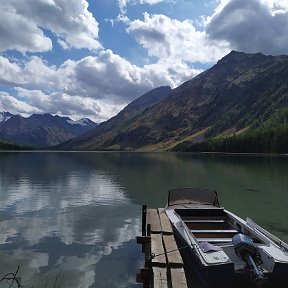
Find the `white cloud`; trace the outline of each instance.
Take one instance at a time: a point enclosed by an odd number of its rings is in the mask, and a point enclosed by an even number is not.
[[[19,85],[24,84],[24,80],[22,76],[21,75],[21,69],[18,65],[18,64],[11,62],[6,58],[2,56],[0,56],[0,84],[15,86]]]
[[[183,61],[175,61],[167,59],[163,59],[154,64],[145,65],[143,69],[149,77],[151,79],[153,79],[154,88],[161,86],[166,84],[173,88],[175,88],[181,84],[185,81],[189,80],[199,74],[202,70],[191,68]]]
[[[40,57],[32,56],[23,62],[19,62],[0,56],[0,84],[12,87],[16,89],[14,94],[1,93],[1,97],[3,110],[25,113],[39,111],[71,116],[75,115],[88,116],[92,115],[93,119],[106,119],[117,113],[123,106],[152,89],[164,85],[169,85],[173,88],[192,78],[201,71],[193,68],[191,63],[213,63],[233,49],[249,52],[262,52],[268,54],[288,53],[288,2],[283,0],[222,0],[211,17],[203,18],[202,26],[190,20],[181,21],[162,15],[152,15],[145,13],[144,18],[131,21],[125,13],[117,18],[126,25],[128,33],[134,36],[137,42],[146,49],[149,57],[146,65],[140,67],[110,50],[106,50],[100,45],[98,37],[98,24],[89,11],[87,0],[11,0],[0,2],[0,50],[16,49],[22,52],[31,51],[46,51],[52,48],[51,39],[44,35],[44,31],[48,30],[52,32],[63,49],[77,48],[100,49],[97,54],[78,60],[68,60],[58,67],[51,65]],[[118,0],[119,7],[124,11],[127,5],[144,4],[154,4],[165,1],[155,0]]]
[[[288,6],[287,1],[255,0],[234,0],[232,1],[224,0],[216,10],[213,16],[208,19],[207,24],[206,31],[210,39],[217,41],[225,41],[229,43],[232,49],[238,50],[244,52],[252,53],[261,52],[265,54],[279,55],[280,54],[288,54]]]
[[[0,38],[1,36],[0,50],[17,50],[21,52],[44,52],[52,49],[52,44],[51,39],[44,35],[42,28],[49,30],[60,39],[61,43],[65,43],[72,47],[78,48],[99,49],[101,45],[98,40],[98,24],[91,12],[88,11],[88,2],[85,0],[36,0],[10,0],[0,2]]]
[[[189,68],[186,64],[182,63],[169,62],[168,60],[158,62],[154,64],[145,65],[143,68],[132,64],[127,60],[114,53],[110,50],[103,51],[97,56],[89,56],[77,61],[70,61],[62,65],[59,69],[59,76],[64,75],[69,82],[66,92],[70,94],[81,94],[83,97],[88,96],[95,99],[104,100],[108,99],[116,104],[122,104],[127,103],[142,95],[150,90],[163,85],[168,85],[175,87],[184,81],[182,76],[186,77],[188,75],[192,77],[199,73],[199,70]],[[179,69],[176,69],[177,65]]]
[[[47,62],[43,61],[42,58],[36,56],[32,56],[29,60],[24,66],[21,74],[24,76],[21,76],[25,79],[26,83],[34,87],[39,87],[43,89],[44,91],[47,86],[48,89],[51,88],[57,87],[57,85],[59,81],[56,74],[56,70],[57,70],[55,66],[49,66]]]
[[[102,50],[95,56],[89,56],[77,61],[68,60],[58,67],[51,65],[40,57],[34,56],[27,58],[26,62],[18,63],[1,56],[0,61],[2,68],[0,75],[0,82],[16,89],[14,95],[2,94],[2,98],[6,98],[2,110],[25,114],[30,113],[45,113],[66,115],[75,119],[85,116],[98,121],[106,120],[116,114],[128,103],[152,89],[166,84],[174,88],[202,71],[191,68],[187,63],[188,56],[184,53],[185,57],[178,57],[180,53],[173,52],[171,57],[166,57],[165,50],[161,51],[159,47],[154,51],[147,41],[146,47],[149,51],[150,55],[158,57],[158,61],[141,67],[132,64],[127,60],[109,50]],[[50,30],[59,35],[58,42],[65,50],[84,42],[88,49],[87,42],[73,39],[72,33],[78,37],[77,29],[85,24],[91,23],[92,27],[87,30],[95,32],[96,38],[89,38],[98,42],[98,27],[95,19],[90,18],[86,1],[69,1],[70,5],[65,5],[67,0],[45,0],[37,1],[29,0],[20,3],[19,0],[12,0],[5,6],[14,15],[30,20],[36,28],[40,26]],[[192,25],[189,21],[181,22],[175,20],[176,29],[186,28],[180,36],[181,40]],[[142,3],[154,4],[161,1],[138,1],[138,5]],[[147,16],[147,21],[162,20]],[[137,23],[133,22],[130,27],[131,33]],[[80,17],[77,21],[71,16],[78,15]],[[173,30],[170,26],[167,31],[161,31],[169,33]],[[167,18],[167,24],[172,24],[172,20]],[[151,23],[156,25],[160,30],[160,23]],[[179,45],[171,48],[177,51]],[[65,19],[59,19],[61,13]],[[172,46],[172,39],[167,40]],[[22,47],[22,52],[28,49]],[[128,1],[121,1],[126,5]],[[74,23],[78,21],[79,27]],[[0,8],[5,7],[1,3]],[[130,24],[129,18],[126,23]]]
[[[288,11],[288,1],[286,0],[261,0],[261,2],[269,7],[273,14],[276,13],[284,13]]]
[[[121,13],[124,14],[126,13],[126,9],[127,3],[129,0],[118,0],[118,2],[119,8]]]
[[[57,41],[60,46],[64,49],[66,50],[71,48],[71,46],[65,41],[61,39],[58,39]]]
[[[35,107],[30,106],[30,105],[23,101],[21,101],[12,96],[7,93],[3,92],[0,91],[0,111],[8,111],[13,114],[21,114],[24,116],[30,115],[34,113],[40,113],[43,112]]]
[[[192,21],[188,20],[180,21],[168,17],[164,15],[149,15],[148,13],[144,13],[144,21],[138,19],[130,22],[127,31],[135,36],[136,40],[145,48],[148,50],[149,56],[155,56],[161,59],[173,59],[178,61],[210,63],[216,61],[224,55],[229,52],[229,45],[225,42],[218,41],[217,43],[207,39],[205,32],[196,30]]]
[[[102,171],[92,171],[84,177],[75,177],[73,169],[62,170],[57,164],[46,179],[53,187],[55,193],[45,193],[40,197],[36,197],[44,188],[40,185],[33,185],[32,181],[27,181],[27,176],[19,177],[19,181],[12,181],[7,192],[1,199],[1,208],[9,209],[13,204],[14,212],[20,217],[8,217],[0,221],[1,234],[0,239],[1,244],[15,244],[8,253],[1,251],[0,257],[5,257],[5,270],[14,271],[16,261],[20,266],[25,268],[21,276],[28,286],[41,287],[45,279],[50,287],[48,279],[55,279],[57,272],[61,271],[61,275],[65,275],[65,287],[91,287],[94,280],[95,272],[102,273],[100,260],[119,249],[127,242],[134,238],[139,232],[141,224],[139,217],[136,217],[138,209],[136,205],[130,205],[124,190],[114,178]],[[55,230],[58,236],[53,238],[58,246],[70,245],[68,249],[55,254],[53,259],[41,249],[55,234]],[[90,215],[100,214],[93,225],[84,225],[87,220],[80,211],[84,211]],[[36,168],[30,167],[26,168],[41,176],[47,172],[44,164]],[[82,246],[80,255],[69,255],[75,243]],[[39,273],[39,268],[43,272],[34,279],[29,280],[34,273]],[[15,242],[20,236],[23,240],[21,244]],[[128,258],[123,263],[128,264],[132,262]],[[30,217],[23,219],[28,211]],[[126,203],[128,210],[123,213]],[[50,214],[45,218],[48,208]],[[79,193],[79,189],[83,189],[84,193]],[[14,168],[21,170],[24,166]],[[34,251],[42,250],[40,254]],[[123,287],[128,283],[123,281]],[[109,221],[109,229],[106,228]],[[16,194],[15,191],[22,191]],[[102,209],[106,213],[101,213]],[[73,209],[74,213],[70,213]]]
[[[189,67],[186,63],[179,61],[160,60],[156,63],[147,65],[140,67],[132,64],[127,60],[114,53],[110,50],[103,50],[96,56],[89,56],[77,61],[68,60],[58,67],[49,64],[39,57],[33,56],[23,65],[10,61],[4,57],[0,57],[0,64],[4,63],[6,67],[0,75],[0,81],[7,83],[13,79],[19,79],[17,83],[10,83],[10,87],[21,87],[27,90],[42,90],[44,94],[63,93],[68,95],[97,100],[105,101],[111,105],[124,105],[154,88],[164,85],[169,85],[175,87],[182,83],[186,79],[197,75],[200,71]]]
[[[38,111],[42,113],[59,114],[57,115],[69,116],[75,119],[79,119],[83,117],[89,117],[98,121],[105,119],[103,115],[102,110],[100,106],[95,99],[88,98],[84,98],[79,96],[72,96],[64,93],[58,92],[53,93],[49,94],[45,94],[39,90],[29,90],[21,88],[17,88],[18,96],[22,98],[28,104],[32,107],[37,107]]]
[[[141,69],[123,58],[115,54],[110,49],[105,51],[101,51],[97,57],[87,57],[75,63],[75,77],[81,84],[82,91],[86,90],[88,93],[93,93],[94,97],[102,99],[106,97],[121,102],[135,97],[135,93],[137,96],[148,89],[153,88],[152,84],[141,76]]]
[[[28,113],[28,111],[56,114],[66,115],[75,119],[83,117],[89,117],[99,122],[107,119],[115,115],[126,105],[133,100],[147,92],[157,87],[164,85],[169,85],[175,87],[198,74],[200,71],[189,67],[185,62],[177,61],[161,60],[154,64],[150,64],[140,67],[133,65],[125,59],[115,54],[110,50],[103,51],[97,56],[89,56],[77,61],[68,60],[59,67],[52,66],[38,57],[32,56],[27,63],[23,65],[10,61],[4,57],[0,57],[0,63],[4,63],[6,68],[3,70],[8,72],[0,74],[0,81],[5,81],[18,92],[15,94],[21,101],[10,95],[3,94],[3,97],[7,96],[6,103],[9,99],[9,105],[5,105],[5,111],[16,111],[17,109],[22,113]],[[13,79],[19,79],[18,83],[8,82]]]
[[[101,122],[113,116],[123,109],[124,105],[110,105],[106,101],[89,98],[84,98],[80,96],[73,96],[63,93],[57,92],[49,94],[46,94],[39,90],[30,90],[18,87],[16,90],[18,99],[14,96],[10,95],[5,92],[0,92],[0,111],[8,111],[14,114],[19,114],[25,117],[35,113],[40,114],[46,113],[55,114],[62,116],[67,116],[76,120],[87,117],[97,122]]]
[[[0,46],[0,51],[11,50],[17,50],[21,52],[27,52],[25,51],[36,52],[42,52],[47,51],[52,49],[52,42],[49,38],[44,35],[42,30],[37,27],[37,25],[24,16],[16,13],[11,7],[5,9],[3,1],[0,5],[0,39],[1,37]],[[21,29],[18,28],[21,27]]]

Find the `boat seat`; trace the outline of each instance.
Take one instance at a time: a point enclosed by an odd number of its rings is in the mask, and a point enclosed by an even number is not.
[[[208,220],[203,219],[200,219],[196,220],[185,220],[185,223],[224,223],[227,221],[223,220],[212,220],[206,219]]]
[[[213,230],[209,229],[209,230],[200,229],[198,230],[189,230],[193,233],[230,233],[228,234],[233,233],[235,233],[236,234],[240,232],[237,230],[232,229],[230,230],[227,229],[223,230]]]
[[[222,219],[205,219],[198,220],[200,219],[195,219],[191,220],[185,221],[185,223],[189,229],[194,230],[220,230],[235,229],[235,227],[233,226],[228,222]]]
[[[219,243],[228,242],[232,242],[232,238],[197,238],[197,241],[200,242],[204,241],[212,243]]]
[[[219,238],[223,239],[225,238],[232,239],[233,236],[239,233],[237,230],[190,230],[197,239],[205,238],[208,239],[216,239],[214,238],[221,239]],[[209,242],[210,242],[210,240],[206,240]]]

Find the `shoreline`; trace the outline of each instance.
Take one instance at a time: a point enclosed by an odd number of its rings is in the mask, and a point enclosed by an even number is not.
[[[197,155],[201,154],[206,155],[213,155],[234,156],[283,156],[287,157],[288,153],[257,153],[253,152],[249,153],[245,152],[246,153],[236,152],[195,152],[173,151],[124,151],[118,150],[120,151],[98,150],[51,150],[45,149],[47,150],[0,150],[0,153],[141,153],[146,154],[144,153],[167,154],[193,154]]]

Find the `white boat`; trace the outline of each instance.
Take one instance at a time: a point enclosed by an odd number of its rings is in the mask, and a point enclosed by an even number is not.
[[[169,191],[168,203],[165,211],[172,224],[176,238],[180,243],[181,249],[183,252],[185,265],[190,265],[193,270],[197,273],[205,287],[213,288],[216,287],[235,287],[235,283],[242,281],[251,281],[258,286],[287,287],[288,273],[288,245],[258,225],[248,218],[244,220],[219,205],[217,191],[209,189],[182,188]]]

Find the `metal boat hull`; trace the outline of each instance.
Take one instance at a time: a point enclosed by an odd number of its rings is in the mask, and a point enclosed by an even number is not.
[[[222,265],[210,266],[203,266],[199,259],[190,247],[186,247],[185,249],[181,249],[180,252],[182,256],[184,264],[185,262],[186,271],[191,271],[192,273],[188,276],[193,277],[195,273],[200,280],[203,285],[208,288],[227,288],[234,287],[233,282],[235,285],[234,268],[233,263],[226,264]],[[178,242],[179,247],[184,247],[188,244],[176,230],[174,233]],[[225,277],[222,276],[225,275]]]
[[[244,259],[239,258],[235,251],[235,246],[233,246],[232,239],[239,238],[238,234],[245,235],[251,238],[251,245],[257,249],[259,256],[259,268],[267,279],[265,287],[281,288],[287,287],[288,267],[288,245],[256,224],[249,217],[245,221],[222,207],[219,204],[216,191],[208,189],[194,189],[184,188],[180,189],[181,197],[177,198],[170,190],[166,213],[172,224],[175,236],[178,242],[178,247],[182,247],[180,251],[187,271],[193,271],[207,288],[244,287],[254,287],[250,278],[253,273],[248,269]],[[208,243],[212,247],[212,251],[204,251],[202,243]],[[191,191],[195,198],[187,198]]]

